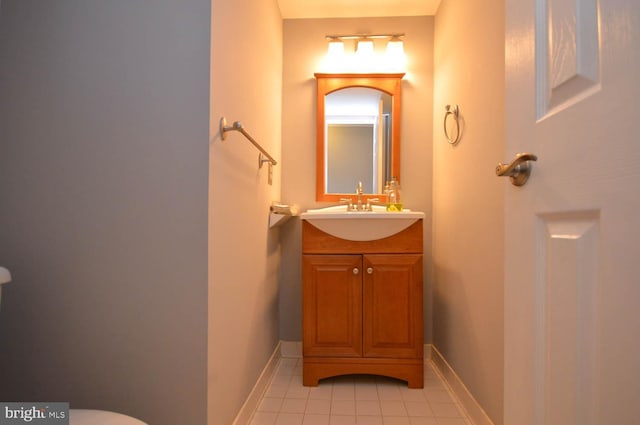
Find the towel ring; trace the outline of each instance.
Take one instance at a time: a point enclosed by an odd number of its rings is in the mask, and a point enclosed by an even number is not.
[[[459,142],[460,138],[459,110],[458,104],[453,106],[449,105],[445,105],[446,112],[444,118],[444,130],[445,136],[447,140],[450,144],[455,145]],[[455,137],[451,137],[448,133],[447,126],[447,120],[450,114],[452,115],[455,122],[456,128],[456,133]]]

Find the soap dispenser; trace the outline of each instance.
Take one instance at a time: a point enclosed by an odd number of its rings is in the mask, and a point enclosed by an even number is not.
[[[403,207],[401,196],[401,192],[399,183],[394,176],[389,183],[389,187],[387,197],[386,211],[393,211],[397,212],[402,211]]]

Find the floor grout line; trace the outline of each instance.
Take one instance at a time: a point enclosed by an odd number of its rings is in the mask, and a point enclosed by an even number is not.
[[[283,357],[279,361],[272,380],[259,403],[250,425],[473,425],[463,408],[444,380],[430,363],[425,364],[425,387],[421,389],[409,389],[404,382],[389,378],[353,375],[322,380],[317,387],[303,387],[302,382],[302,359]]]

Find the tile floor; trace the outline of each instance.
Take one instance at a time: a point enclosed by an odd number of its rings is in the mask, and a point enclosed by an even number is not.
[[[425,364],[425,380],[423,389],[409,389],[405,382],[376,376],[345,376],[322,380],[318,387],[303,387],[302,382],[302,359],[292,358],[281,358],[276,372],[249,425],[472,425],[465,412],[430,363]]]

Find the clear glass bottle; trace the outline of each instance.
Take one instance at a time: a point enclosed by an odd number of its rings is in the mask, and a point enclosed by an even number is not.
[[[385,201],[385,206],[388,205],[389,196],[390,188],[390,182],[387,180],[385,184],[383,193]]]
[[[386,211],[402,211],[403,207],[401,196],[401,191],[399,183],[395,177],[393,177],[389,183],[389,187],[387,195]]]

